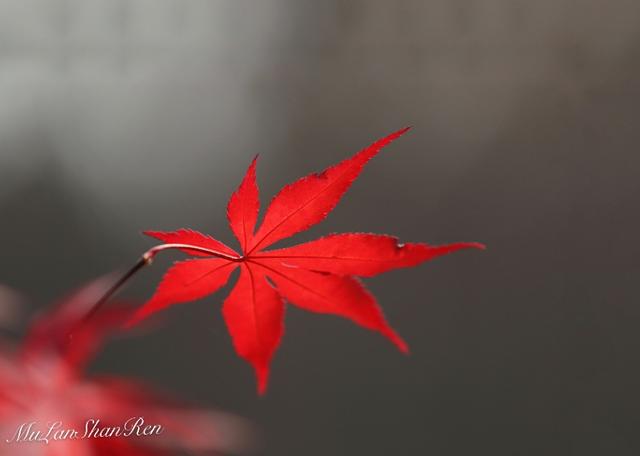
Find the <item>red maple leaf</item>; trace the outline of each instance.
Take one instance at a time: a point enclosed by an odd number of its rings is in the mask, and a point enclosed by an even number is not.
[[[358,176],[365,164],[385,146],[406,132],[406,128],[379,140],[355,155],[320,173],[306,176],[284,187],[272,200],[259,228],[255,229],[259,211],[259,200],[254,159],[237,191],[231,197],[226,210],[230,227],[240,244],[242,255],[211,237],[192,230],[181,229],[173,232],[148,231],[144,233],[172,245],[197,258],[176,263],[167,272],[153,296],[130,320],[133,324],[173,304],[196,300],[213,293],[225,285],[234,269],[240,268],[239,279],[224,303],[222,311],[237,353],[255,368],[259,393],[264,393],[267,385],[270,361],[282,337],[284,326],[285,301],[303,309],[314,312],[338,315],[385,336],[403,352],[408,353],[407,344],[388,324],[373,295],[368,292],[356,276],[370,277],[396,268],[411,267],[435,257],[466,248],[485,248],[479,243],[461,243],[439,246],[417,243],[399,244],[394,236],[358,233],[334,234],[296,246],[265,251],[270,245],[305,230],[323,220]]]

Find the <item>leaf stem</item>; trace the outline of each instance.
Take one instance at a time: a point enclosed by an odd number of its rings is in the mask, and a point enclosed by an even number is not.
[[[92,318],[109,299],[127,282],[138,272],[150,263],[143,256],[111,287],[107,291],[93,306],[84,316],[80,321],[80,325],[82,325]]]
[[[188,250],[206,254],[233,262],[243,261],[244,257],[235,255],[231,255],[215,250],[193,245],[192,244],[163,244],[155,246],[145,252],[133,266],[110,287],[107,291],[93,306],[84,316],[79,322],[79,326],[83,325],[94,316],[115,293],[120,289],[134,276],[141,270],[152,263],[157,254],[167,250]]]
[[[244,260],[242,256],[225,254],[225,253],[215,250],[193,245],[171,243],[173,244],[163,244],[153,247],[143,254],[142,258],[149,263],[151,262],[156,255],[162,251],[171,249],[188,250],[195,251],[208,254],[212,256],[236,262]]]

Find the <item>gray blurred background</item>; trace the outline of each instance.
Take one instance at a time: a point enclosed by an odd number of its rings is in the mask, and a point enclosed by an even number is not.
[[[142,377],[195,402],[244,415],[262,428],[262,455],[378,455],[640,455],[640,371],[639,214],[640,5],[636,0],[500,0],[326,1],[271,0],[0,0],[0,282],[22,291],[40,305],[95,276],[130,265],[152,243],[140,236],[140,230],[192,227],[233,243],[224,215],[226,202],[254,154],[261,153],[258,175],[264,204],[285,183],[338,161],[385,134],[410,123],[416,128],[373,161],[329,219],[296,240],[332,231],[369,231],[394,234],[406,241],[483,241],[488,252],[463,252],[411,270],[397,271],[367,282],[392,322],[413,348],[407,359],[380,337],[338,319],[288,309],[286,336],[274,362],[271,388],[266,398],[256,398],[251,369],[235,356],[218,308],[229,288],[210,298],[165,312],[152,332],[112,343],[93,369]],[[171,259],[170,254],[139,276],[124,295],[146,299]]]

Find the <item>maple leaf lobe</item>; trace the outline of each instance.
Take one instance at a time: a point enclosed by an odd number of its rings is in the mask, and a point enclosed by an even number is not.
[[[323,220],[326,216],[336,205],[360,173],[369,160],[379,153],[384,147],[404,134],[409,128],[407,127],[380,139],[351,157],[326,169],[319,174],[313,173],[283,187],[274,197],[268,207],[261,225],[255,235],[249,250],[249,254],[260,247],[264,248],[282,239],[293,235],[305,230]]]
[[[256,167],[258,156],[256,156],[251,163],[242,182],[238,188],[232,195],[229,200],[227,207],[227,216],[230,227],[240,245],[243,252],[247,252],[248,243],[252,241],[259,211],[259,192],[256,180]]]
[[[212,250],[219,251],[225,254],[233,256],[238,256],[237,252],[221,242],[208,235],[204,234],[192,229],[182,228],[172,232],[155,231],[147,230],[142,233],[148,236],[157,239],[167,244],[187,244]],[[195,250],[192,250],[188,249],[179,249],[192,256],[199,256],[208,257],[210,254]]]

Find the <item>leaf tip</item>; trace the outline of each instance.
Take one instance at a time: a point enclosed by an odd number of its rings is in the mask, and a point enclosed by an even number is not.
[[[381,145],[384,146],[394,141],[405,134],[406,133],[411,129],[412,129],[412,126],[407,126],[390,134],[380,141],[384,144]]]
[[[403,339],[396,335],[397,340],[393,340],[393,342],[402,354],[406,355],[410,355],[410,349],[408,345]]]
[[[259,154],[255,154],[252,160],[251,161],[246,174],[250,176],[255,177],[256,168],[259,157]]]
[[[130,330],[137,326],[144,320],[148,318],[154,312],[147,304],[134,311],[132,315],[124,320],[121,325],[122,330]]]
[[[255,370],[257,385],[257,392],[259,396],[264,396],[267,390],[269,377],[269,367],[265,365],[261,366],[255,366]]]
[[[390,327],[387,326],[380,332],[395,345],[400,352],[406,355],[409,355],[410,351],[409,347],[405,340]]]

